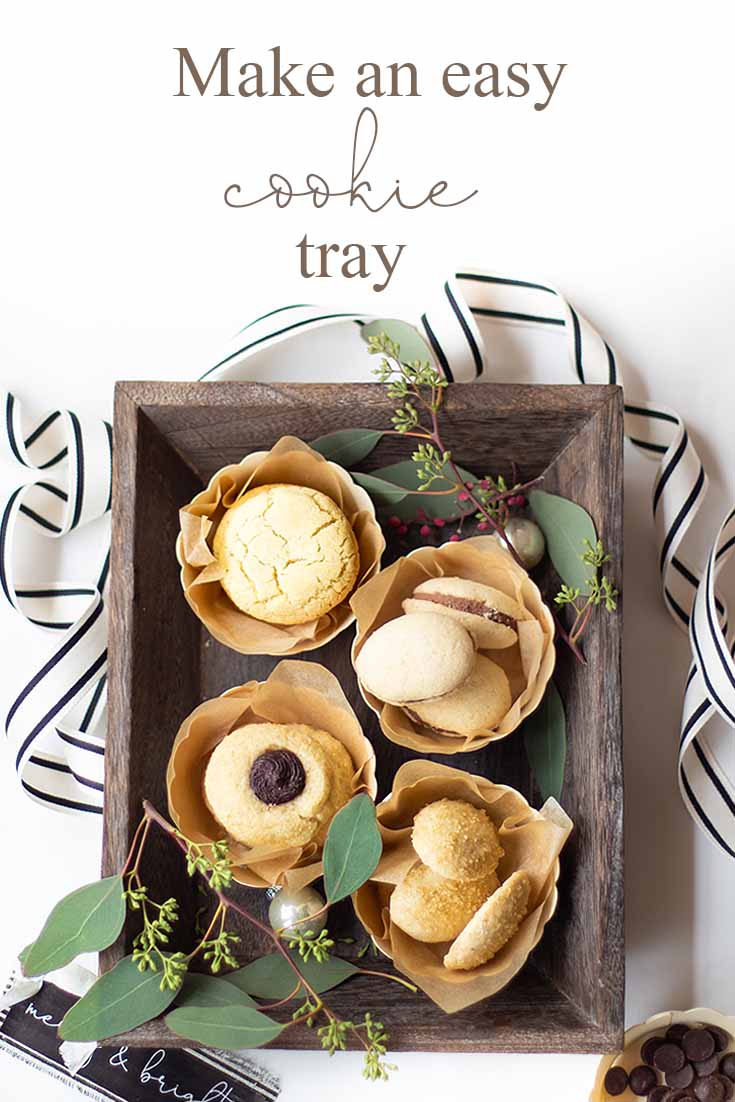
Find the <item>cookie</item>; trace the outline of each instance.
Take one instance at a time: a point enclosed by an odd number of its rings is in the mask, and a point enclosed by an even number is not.
[[[495,826],[484,811],[462,800],[445,799],[434,802],[421,809],[415,817],[412,835],[413,848],[423,863],[439,875],[456,880],[471,880],[480,879],[493,873],[504,853]]]
[[[453,943],[444,959],[444,965],[451,970],[470,970],[488,962],[502,948],[518,929],[527,912],[531,886],[530,876],[522,870],[513,873],[502,885],[479,909]]]
[[[344,746],[327,733],[314,729],[313,735],[331,757],[332,771],[332,779],[329,794],[324,806],[320,812],[321,825],[314,836],[313,841],[320,845],[324,843],[333,816],[352,798],[353,792],[352,782],[355,771],[354,763]]]
[[[467,737],[491,730],[499,724],[512,705],[512,698],[509,680],[504,670],[485,655],[477,654],[474,668],[468,679],[457,689],[435,700],[416,702],[408,710],[414,719],[440,733],[462,737]]]
[[[472,633],[478,646],[483,649],[505,649],[518,641],[517,622],[528,618],[528,614],[518,602],[493,587],[466,579],[450,577],[440,577],[427,580],[417,587],[410,598],[405,599],[402,605],[404,612],[410,614],[431,612],[443,614],[456,620]]]
[[[350,798],[351,789],[342,782],[349,768],[343,759],[349,756],[344,747],[329,734],[306,725],[259,723],[245,726],[230,733],[216,746],[207,765],[204,778],[204,798],[212,814],[232,838],[247,846],[271,845],[276,846],[305,845],[325,828],[336,811]]]
[[[439,697],[456,689],[465,682],[472,672],[475,662],[475,647],[471,636],[460,624],[441,615],[429,614],[422,616],[403,616],[385,623],[368,637],[355,660],[355,670],[362,685],[381,701],[398,705]]]
[[[220,585],[240,610],[261,621],[283,625],[303,624],[319,618],[341,603],[353,589],[359,570],[359,552],[356,538],[349,521],[331,498],[314,489],[288,484],[263,485],[247,492],[226,510],[215,532],[212,551],[224,570]]]
[[[494,873],[482,879],[470,881],[458,881],[442,877],[421,862],[411,868],[394,890],[390,898],[390,916],[393,923],[414,939],[422,942],[433,943],[451,941],[465,927],[477,909],[498,886],[498,880]]]

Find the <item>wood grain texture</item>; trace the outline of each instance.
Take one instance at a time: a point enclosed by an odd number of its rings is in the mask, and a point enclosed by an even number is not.
[[[174,551],[179,509],[218,468],[291,433],[308,441],[339,428],[388,426],[392,405],[377,385],[206,383],[121,383],[116,387],[110,637],[110,696],[103,867],[105,876],[121,868],[146,796],[166,812],[164,776],[171,743],[182,718],[200,702],[246,680],[266,677],[279,660],[233,653],[212,639],[183,601]],[[329,995],[335,1010],[348,1017],[367,1004],[388,1026],[395,1049],[458,1051],[605,1051],[622,1043],[624,993],[621,708],[621,616],[596,616],[585,636],[586,668],[560,647],[557,679],[567,711],[569,749],[562,802],[577,826],[563,857],[559,908],[533,958],[509,986],[492,999],[449,1017],[421,994],[414,996],[387,980],[356,978]],[[521,480],[544,474],[544,489],[570,497],[586,507],[615,559],[617,584],[622,556],[622,393],[618,387],[477,385],[450,387],[442,414],[455,459],[472,471],[510,474],[514,463]],[[379,797],[388,793],[397,767],[416,755],[387,741],[358,693],[349,657],[351,630],[305,659],[322,662],[336,673],[377,752]],[[185,874],[177,849],[154,834],[143,873],[156,897],[177,895],[181,902],[180,947],[191,945],[195,913],[205,901]],[[538,805],[519,733],[476,753],[435,758],[517,788]],[[356,941],[339,947],[344,956],[354,955],[366,940],[348,901],[332,909],[330,931]],[[386,438],[359,468],[368,471],[409,455],[408,440]],[[115,1040],[136,1045],[177,1044],[160,1021]],[[232,922],[242,937],[241,956],[250,960],[268,948],[246,923]],[[129,948],[137,928],[129,921],[118,943],[102,955],[102,968],[110,968]],[[313,1034],[304,1029],[286,1031],[275,1047],[318,1047]],[[235,894],[260,916],[266,914],[264,893],[237,887]],[[559,587],[549,566],[536,579],[549,596]],[[412,546],[399,546],[390,529],[385,565]],[[362,965],[392,970],[383,957],[372,966],[369,952]]]

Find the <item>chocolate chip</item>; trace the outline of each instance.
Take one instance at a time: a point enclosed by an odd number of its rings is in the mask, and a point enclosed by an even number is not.
[[[305,789],[306,779],[304,767],[296,754],[286,749],[275,749],[266,751],[255,759],[251,767],[249,778],[250,787],[258,800],[269,805],[281,805],[294,799]]]
[[[705,1077],[716,1072],[718,1068],[719,1060],[717,1053],[714,1053],[711,1057],[701,1061],[694,1061],[694,1067],[699,1077]]]
[[[725,1096],[725,1089],[717,1077],[711,1076],[697,1081],[694,1087],[694,1092],[695,1098],[702,1102],[724,1102]]]
[[[679,1089],[689,1087],[693,1082],[695,1078],[695,1073],[691,1064],[685,1063],[683,1067],[677,1071],[667,1072],[665,1078],[668,1086],[675,1089]]]
[[[706,1029],[691,1029],[686,1033],[681,1042],[684,1052],[689,1059],[700,1061],[708,1059],[715,1052],[715,1040],[711,1033]]]
[[[732,1081],[735,1082],[735,1053],[727,1053],[722,1058],[720,1062],[720,1072]]]
[[[689,1024],[685,1023],[675,1023],[668,1028],[666,1032],[666,1039],[676,1043],[680,1043],[683,1037],[693,1027]]]
[[[607,1094],[614,1097],[624,1093],[628,1086],[628,1075],[624,1068],[620,1066],[613,1066],[607,1071],[604,1081],[604,1088]]]
[[[715,1052],[723,1052],[728,1046],[732,1038],[725,1030],[717,1026],[712,1025],[708,1025],[707,1028],[715,1040]]]
[[[654,1066],[665,1073],[674,1072],[680,1070],[684,1065],[686,1061],[684,1053],[679,1045],[669,1041],[658,1048],[654,1056]]]
[[[671,1091],[666,1085],[659,1085],[654,1087],[647,1097],[647,1102],[670,1102],[671,1096]]]
[[[641,1058],[644,1063],[649,1065],[653,1065],[653,1060],[656,1050],[665,1043],[665,1038],[658,1036],[654,1036],[648,1038],[643,1044],[640,1051]]]
[[[657,1083],[657,1079],[655,1071],[650,1067],[646,1065],[639,1065],[631,1070],[629,1077],[629,1083],[631,1091],[635,1094],[641,1096],[647,1095]]]
[[[720,1074],[715,1076],[716,1079],[721,1082],[725,1091],[725,1102],[730,1102],[735,1092],[735,1087],[731,1079],[724,1075]]]

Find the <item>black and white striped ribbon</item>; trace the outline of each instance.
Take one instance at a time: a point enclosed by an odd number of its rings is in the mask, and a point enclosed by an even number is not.
[[[106,618],[104,599],[109,561],[109,538],[106,531],[101,534],[104,558],[92,581],[37,580],[35,558],[29,551],[29,539],[20,539],[20,525],[27,527],[30,544],[60,539],[110,512],[112,431],[107,421],[84,421],[71,411],[55,410],[33,424],[27,423],[19,404],[12,394],[2,394],[5,433],[0,435],[13,460],[23,467],[28,480],[12,493],[3,508],[0,523],[0,586],[7,601],[32,624],[56,636],[54,648],[19,692],[8,711],[5,726],[14,754],[17,774],[24,791],[34,800],[68,811],[100,814],[103,796]]]
[[[679,761],[679,784],[685,804],[697,823],[716,844],[735,857],[735,790],[704,727],[716,713],[735,729],[735,663],[725,607],[715,590],[715,580],[735,544],[735,521],[733,513],[725,521],[712,548],[701,584],[700,573],[686,557],[687,536],[707,490],[707,476],[680,417],[672,409],[647,402],[625,401],[625,432],[632,444],[659,464],[651,500],[657,542],[663,599],[677,627],[691,635],[692,663],[686,688]],[[494,374],[476,319],[485,318],[509,326],[542,330],[564,329],[572,377],[580,383],[621,383],[616,357],[611,347],[555,288],[538,283],[464,270],[443,284],[435,299],[415,322],[448,379],[461,383]],[[253,357],[295,337],[329,326],[371,322],[372,316],[297,304],[276,309],[246,325],[203,379],[248,379]],[[314,372],[311,359],[302,358],[305,380]]]

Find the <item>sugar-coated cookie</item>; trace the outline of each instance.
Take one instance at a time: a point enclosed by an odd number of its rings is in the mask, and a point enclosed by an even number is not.
[[[413,718],[436,731],[450,735],[467,737],[495,728],[511,708],[512,700],[510,685],[505,671],[490,659],[478,653],[474,668],[468,679],[457,689],[435,700],[416,702],[406,709]]]
[[[462,931],[475,912],[492,891],[497,888],[498,880],[494,873],[481,879],[469,881],[452,880],[441,876],[420,862],[412,867],[394,890],[390,898],[390,916],[392,921],[410,936],[421,942],[432,943],[449,941]]]
[[[404,600],[402,606],[405,613],[441,613],[458,621],[473,634],[478,646],[482,649],[502,649],[513,645],[517,640],[517,621],[530,618],[528,614],[518,602],[493,587],[462,578],[448,577],[439,577],[427,580],[416,587],[411,597]]]
[[[471,636],[460,624],[441,615],[432,614],[421,616],[402,616],[384,624],[369,636],[356,658],[355,669],[359,680],[366,689],[383,702],[399,704],[439,697],[456,689],[471,675],[475,661],[475,647]]]
[[[444,798],[427,805],[415,815],[412,836],[413,847],[423,863],[441,876],[456,880],[474,880],[489,876],[496,868],[504,853],[495,826],[486,813],[465,801]]]
[[[258,487],[247,492],[226,511],[215,531],[212,552],[225,570],[220,584],[236,606],[254,618],[270,623],[285,625],[301,624],[321,617],[342,602],[353,588],[359,573],[359,553],[357,541],[350,523],[335,502],[325,494],[311,488],[287,484],[272,484]]]
[[[328,733],[300,724],[253,723],[231,732],[213,750],[204,775],[204,798],[213,815],[231,836],[243,845],[303,845],[312,840],[329,822],[334,814],[350,797],[350,787],[343,784],[344,775],[352,771],[344,759],[349,757],[344,747]]]
[[[454,942],[445,956],[443,963],[449,970],[471,970],[489,961],[516,932],[527,913],[531,887],[531,881],[527,872],[521,870],[515,872],[487,899]]]

